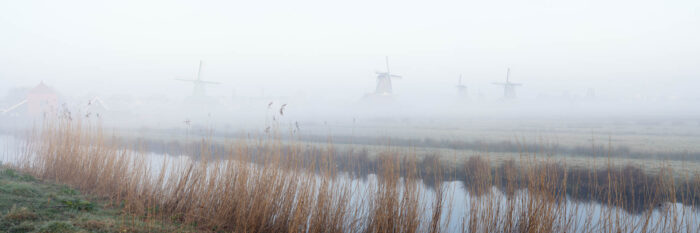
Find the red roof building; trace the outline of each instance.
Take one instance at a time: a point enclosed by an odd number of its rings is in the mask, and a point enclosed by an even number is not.
[[[27,112],[29,116],[40,116],[46,113],[52,113],[57,111],[58,107],[58,94],[51,88],[41,82],[41,83],[29,91],[27,95]]]

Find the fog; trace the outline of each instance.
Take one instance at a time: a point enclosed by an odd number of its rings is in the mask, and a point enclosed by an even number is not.
[[[179,127],[185,119],[243,127],[268,120],[286,103],[286,122],[351,122],[374,117],[427,120],[476,118],[541,118],[676,117],[691,119],[700,115],[698,86],[700,81],[700,2],[691,0],[647,1],[361,1],[347,2],[309,1],[265,1],[243,2],[217,1],[2,1],[0,5],[0,109],[7,109],[23,98],[16,97],[18,88],[30,89],[42,82],[61,94],[60,103],[81,107],[89,99],[99,97],[112,113],[102,113],[106,122],[133,127]],[[388,101],[367,100],[377,85],[376,71],[385,72],[387,55],[392,74],[402,75],[403,79],[392,79],[393,92]],[[173,79],[196,79],[199,60],[203,61],[201,79],[221,84],[206,86],[207,101],[196,103],[187,100],[192,94],[193,84]],[[516,88],[517,98],[504,100],[504,88],[491,83],[505,81],[507,68],[511,68],[510,81],[524,84]],[[466,97],[460,97],[456,87],[460,74],[467,89]],[[7,123],[23,116],[2,120]]]

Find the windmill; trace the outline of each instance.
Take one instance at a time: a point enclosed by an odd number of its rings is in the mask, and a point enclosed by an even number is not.
[[[588,88],[586,92],[586,98],[589,99],[595,99],[596,95],[595,93],[595,89],[591,88]]]
[[[518,83],[513,83],[509,81],[510,68],[509,67],[507,71],[506,82],[504,83],[492,83],[495,85],[499,85],[504,87],[504,94],[503,98],[506,99],[515,99],[516,97],[515,87],[522,86],[522,84]]]
[[[197,79],[192,80],[188,79],[182,79],[176,78],[175,80],[183,81],[187,82],[191,82],[195,85],[194,86],[192,94],[192,98],[199,99],[205,99],[206,97],[205,87],[207,84],[212,85],[221,84],[217,82],[205,81],[201,80],[202,61],[200,59],[197,75]]]
[[[386,62],[386,72],[382,72],[376,71],[377,77],[377,84],[375,92],[376,95],[391,95],[393,91],[392,88],[391,78],[402,78],[402,76],[398,75],[391,74],[390,71],[389,67],[388,56],[385,58]]]
[[[462,97],[467,97],[467,86],[462,83],[462,76],[461,73],[459,77],[458,84],[456,86],[458,93],[459,96]]]

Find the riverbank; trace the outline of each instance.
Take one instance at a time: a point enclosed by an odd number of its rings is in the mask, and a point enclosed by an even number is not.
[[[56,181],[109,200],[126,213],[151,219],[168,220],[205,230],[233,232],[537,232],[700,232],[696,202],[700,178],[693,173],[682,182],[673,178],[671,168],[663,168],[654,177],[635,167],[619,167],[609,162],[606,169],[576,170],[556,162],[541,163],[527,159],[505,162],[494,168],[488,158],[470,157],[466,163],[445,168],[437,156],[422,158],[411,151],[389,150],[374,157],[364,153],[343,155],[335,152],[333,144],[321,149],[299,144],[286,145],[275,138],[245,143],[233,142],[224,147],[215,146],[209,138],[202,138],[199,144],[186,147],[195,156],[149,153],[109,141],[98,126],[84,125],[79,121],[64,119],[44,127],[19,147],[12,165],[43,179]],[[522,154],[523,158],[533,158],[527,154]]]
[[[147,220],[141,217],[123,213],[117,204],[88,195],[82,194],[78,191],[67,186],[38,179],[32,176],[4,166],[0,166],[0,232],[121,232],[195,232],[191,226],[168,223],[160,221]]]

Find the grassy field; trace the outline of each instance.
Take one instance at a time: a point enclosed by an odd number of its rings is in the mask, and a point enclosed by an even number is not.
[[[508,151],[496,151],[486,146],[481,149],[456,149],[441,147],[396,145],[390,140],[383,141],[378,138],[375,144],[328,142],[313,142],[293,139],[291,140],[278,140],[281,146],[292,146],[296,144],[303,144],[306,150],[322,150],[332,144],[332,148],[336,156],[350,156],[365,155],[371,159],[376,159],[389,150],[400,151],[404,154],[409,154],[420,159],[427,157],[437,157],[446,164],[453,165],[463,164],[473,157],[480,157],[488,159],[491,166],[497,167],[505,162],[513,160],[518,164],[523,160],[534,160],[542,162],[557,162],[570,168],[590,169],[595,168],[605,168],[611,164],[618,166],[635,166],[650,174],[655,174],[663,168],[671,168],[677,177],[693,174],[700,171],[700,160],[696,158],[692,159],[664,159],[641,157],[620,156],[603,148],[599,148],[597,156],[562,154],[546,146],[540,150],[529,148],[525,145],[514,144],[509,146],[515,148]],[[195,135],[187,138],[176,134],[158,133],[152,131],[138,135],[132,134],[119,135],[115,140],[130,148],[139,149],[155,153],[176,155],[193,153],[189,148],[198,148],[203,136]],[[233,144],[244,144],[256,142],[256,139],[229,138],[220,136],[206,136],[208,146],[221,150]],[[199,154],[197,150],[193,154]]]
[[[301,141],[306,143],[324,145],[331,141],[336,146],[350,146],[372,150],[388,146],[410,148],[431,153],[469,155],[475,154],[506,155],[519,154],[525,148],[529,153],[547,151],[559,157],[580,157],[584,158],[607,157],[626,159],[635,159],[641,163],[664,161],[688,161],[700,164],[700,126],[695,123],[678,125],[669,123],[648,125],[637,122],[632,119],[616,123],[602,120],[582,122],[570,119],[537,119],[508,121],[503,119],[497,120],[476,119],[472,121],[462,120],[442,121],[408,121],[366,122],[357,124],[339,123],[324,125],[300,123],[298,129],[290,125],[290,132],[280,132],[281,139],[294,142]],[[209,126],[195,125],[191,128],[143,128],[136,130],[114,129],[115,134],[127,140],[158,141],[165,143],[183,143],[190,140],[206,137],[215,142],[255,138],[262,138],[270,136],[260,129],[249,131],[236,131],[224,128],[213,129]],[[276,123],[279,127],[286,128],[285,123]]]
[[[185,225],[168,224],[157,221],[145,221],[141,218],[123,212],[118,203],[112,203],[108,200],[101,199],[88,195],[83,195],[77,190],[64,185],[40,180],[30,175],[5,167],[0,166],[0,232],[47,232],[61,233],[82,232],[194,232],[193,228]]]

